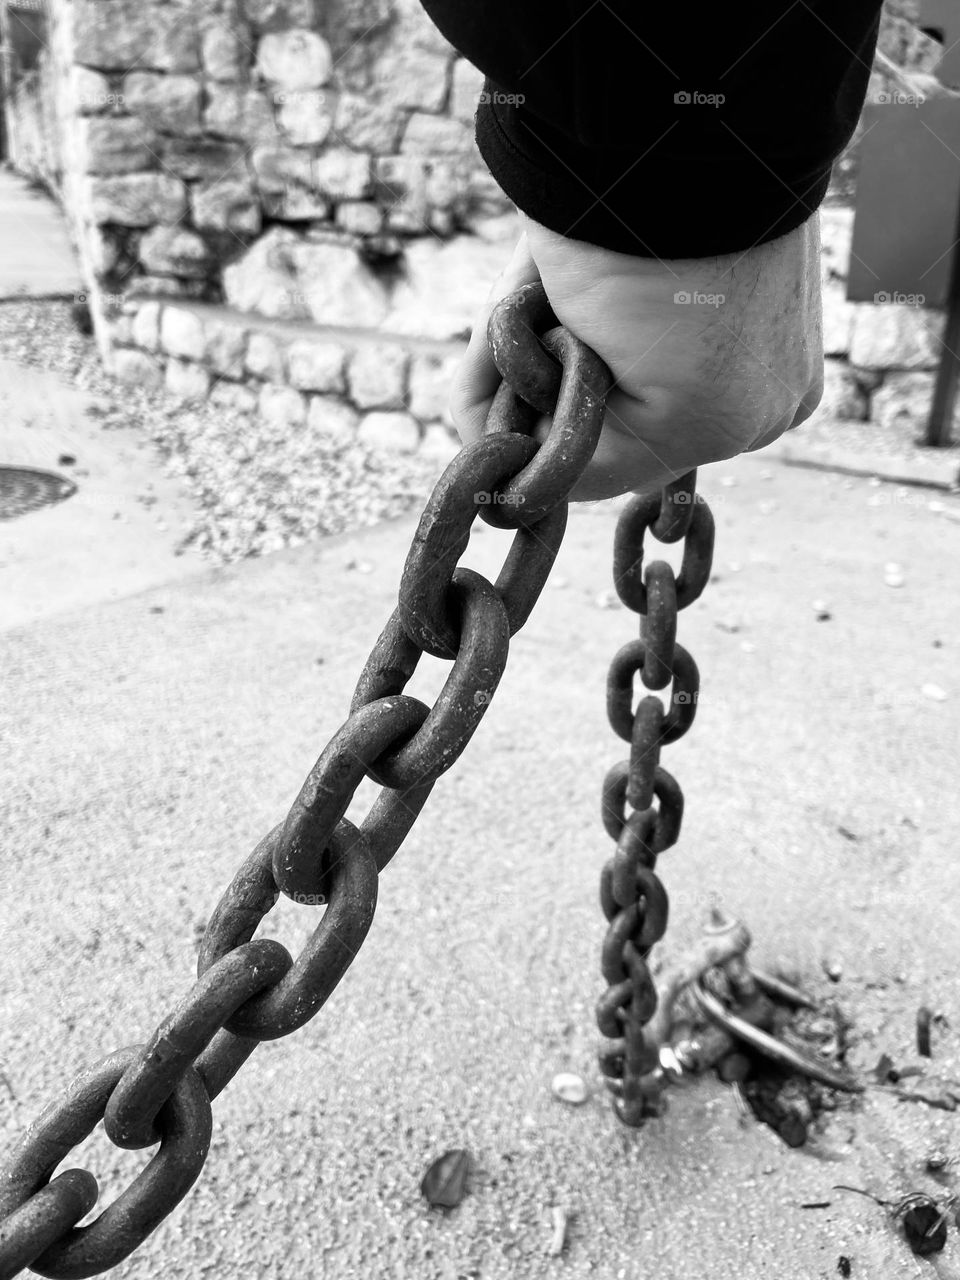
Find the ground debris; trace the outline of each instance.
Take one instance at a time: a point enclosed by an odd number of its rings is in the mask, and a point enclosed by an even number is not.
[[[549,1256],[554,1257],[560,1256],[565,1248],[569,1216],[566,1210],[560,1206],[553,1206],[551,1210],[552,1228],[552,1235],[547,1252]]]
[[[464,1198],[470,1162],[469,1153],[463,1149],[453,1149],[446,1152],[429,1166],[421,1182],[421,1191],[432,1207],[451,1208],[458,1206]]]
[[[570,1105],[579,1106],[586,1102],[588,1097],[588,1089],[583,1079],[574,1073],[566,1072],[559,1072],[552,1078],[552,1091],[555,1097]]]
[[[837,1184],[833,1189],[858,1194],[889,1210],[893,1221],[899,1221],[906,1241],[915,1255],[925,1257],[941,1252],[945,1246],[947,1238],[947,1218],[955,1204],[954,1198],[950,1196],[944,1208],[923,1192],[910,1192],[894,1202],[880,1198],[863,1189]]]
[[[932,1014],[930,1009],[925,1006],[920,1006],[917,1011],[916,1018],[916,1032],[917,1052],[922,1057],[931,1058],[931,1028]]]

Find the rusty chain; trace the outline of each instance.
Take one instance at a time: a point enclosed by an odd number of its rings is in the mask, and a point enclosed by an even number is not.
[[[120,1263],[161,1223],[197,1179],[209,1149],[213,1101],[261,1041],[285,1036],[310,1020],[324,1004],[356,954],[373,922],[379,875],[407,835],[436,781],[458,759],[489,705],[505,666],[510,638],[525,623],[546,581],[564,534],[568,496],[596,448],[611,376],[596,354],[554,323],[541,285],[529,285],[498,305],[487,333],[503,382],[488,415],[485,437],[462,450],[445,471],[426,504],[403,570],[398,606],[374,646],[356,685],[349,716],[323,750],[283,822],[273,829],[242,864],[211,915],[199,952],[197,981],[146,1043],[118,1050],[78,1075],[26,1131],[0,1168],[0,1280],[26,1269],[60,1279],[95,1275]],[[109,1140],[124,1148],[159,1147],[133,1182],[89,1226],[76,1226],[96,1205],[99,1184],[87,1170],[69,1169],[52,1178],[57,1167],[102,1119]],[[296,961],[280,943],[252,936],[283,892],[300,903],[325,906],[313,934]],[[477,516],[497,527],[515,530],[512,545],[496,584],[458,564]],[[444,687],[431,708],[404,692],[423,652],[453,662]],[[367,776],[383,789],[359,827],[344,817],[358,785]],[[529,434],[543,411],[554,417],[542,446]]]
[[[146,1239],[189,1191],[205,1162],[212,1130],[211,1104],[261,1041],[283,1037],[311,1020],[329,997],[364,941],[374,916],[379,875],[406,837],[438,778],[458,759],[489,705],[505,667],[510,637],[524,625],[545,584],[565,531],[568,496],[596,448],[611,375],[596,355],[555,323],[541,285],[528,285],[502,302],[492,316],[487,337],[503,382],[488,414],[485,437],[462,450],[445,471],[426,504],[405,564],[397,604],[357,679],[348,717],[320,755],[286,816],[243,862],[210,918],[199,950],[197,981],[145,1044],[120,1049],[79,1074],[25,1132],[0,1170],[0,1280],[29,1269],[59,1279],[94,1275],[118,1264]],[[665,489],[663,500],[638,499],[622,517],[617,537],[617,588],[627,605],[646,614],[641,648],[627,645],[611,671],[611,723],[631,744],[631,762],[612,771],[605,786],[605,823],[619,846],[604,875],[603,901],[611,925],[604,951],[604,973],[613,985],[601,1004],[601,1029],[625,1048],[601,1059],[610,1079],[622,1078],[624,1115],[644,1110],[642,1079],[650,1064],[641,1029],[657,999],[643,958],[666,924],[666,897],[652,869],[654,857],[677,839],[683,802],[678,786],[658,764],[659,743],[679,738],[694,717],[697,667],[674,641],[676,610],[697,597],[709,573],[711,526],[707,509],[694,503],[692,480]],[[93,1223],[76,1226],[96,1205],[99,1185],[89,1171],[57,1167],[102,1119],[109,1140],[130,1150],[159,1145],[146,1167]],[[282,892],[301,904],[325,906],[313,934],[296,961],[279,942],[252,937]],[[495,583],[458,564],[478,515],[490,525],[515,531],[510,551]],[[432,708],[404,692],[424,652],[453,664]],[[643,531],[668,541],[687,537],[679,582],[656,563],[640,578]],[[637,670],[649,689],[673,683],[672,709],[630,708],[633,675]],[[343,816],[365,776],[382,788],[359,827]],[[544,412],[554,417],[542,446],[529,433]]]
[[[699,673],[693,658],[676,640],[678,611],[697,600],[710,577],[715,525],[709,508],[697,494],[695,471],[657,493],[633,497],[621,514],[614,539],[614,583],[622,603],[641,616],[640,637],[621,648],[611,663],[607,686],[607,719],[618,736],[630,744],[630,758],[609,770],[602,789],[602,817],[605,830],[616,843],[615,854],[602,869],[600,903],[609,924],[602,948],[601,971],[608,986],[597,1006],[597,1022],[603,1038],[598,1061],[620,1120],[633,1127],[660,1110],[659,1046],[643,1030],[656,1011],[658,998],[647,960],[651,947],[665,935],[669,898],[655,870],[657,856],[678,841],[683,812],[683,794],[677,782],[659,763],[661,747],[685,735],[695,716],[699,693]],[[655,561],[644,568],[644,540],[648,533],[663,543],[684,542],[679,578],[665,560]],[[651,692],[633,709],[634,680],[638,673],[646,690],[669,689],[669,709]]]

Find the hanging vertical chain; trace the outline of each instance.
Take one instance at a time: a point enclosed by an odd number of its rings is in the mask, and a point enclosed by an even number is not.
[[[664,935],[668,919],[668,895],[655,871],[657,856],[679,839],[684,797],[676,780],[659,764],[660,748],[681,738],[693,723],[699,695],[699,672],[691,655],[676,641],[677,613],[699,597],[710,577],[715,525],[709,507],[697,496],[695,470],[657,493],[636,496],[624,510],[616,526],[613,581],[622,603],[641,616],[640,638],[622,647],[612,661],[607,684],[607,713],[612,729],[631,746],[629,759],[611,768],[603,784],[602,813],[604,828],[617,845],[613,856],[603,867],[600,889],[601,906],[609,926],[603,943],[601,969],[607,988],[597,1006],[597,1022],[604,1040],[599,1052],[600,1068],[614,1097],[614,1109],[623,1122],[633,1127],[660,1110],[659,1046],[644,1032],[657,1007],[657,994],[646,957]],[[684,542],[679,578],[668,563],[658,559],[644,568],[644,539],[648,532],[662,543]],[[637,673],[647,691],[669,689],[667,706],[650,692],[633,708],[634,681]]]

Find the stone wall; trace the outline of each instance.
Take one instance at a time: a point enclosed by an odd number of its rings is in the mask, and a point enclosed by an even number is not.
[[[117,375],[142,387],[161,387],[183,402],[208,400],[242,414],[255,414],[289,431],[306,429],[348,440],[355,436],[370,446],[409,452],[422,449],[441,458],[455,448],[446,417],[446,399],[453,368],[462,355],[462,343],[390,338],[361,330],[320,332],[296,323],[272,322],[210,305],[142,298],[127,303],[114,323],[114,359]]]
[[[445,43],[413,0],[51,0],[51,14],[68,47],[57,72],[64,89],[59,125],[68,170],[60,179],[78,239],[88,245],[93,287],[107,301],[134,290],[259,308],[271,300],[252,291],[249,276],[277,250],[292,263],[293,286],[281,307],[283,316],[336,324],[344,315],[328,313],[327,298],[313,299],[316,274],[351,278],[357,298],[381,294],[377,279],[402,273],[406,246],[419,238],[447,239],[508,208],[475,151],[471,123],[481,85],[479,75]],[[377,308],[366,307],[353,320],[367,324]],[[247,271],[230,269],[247,259],[255,264]]]
[[[472,122],[483,78],[442,39],[415,0],[49,0],[50,38],[42,74],[24,99],[22,141],[12,158],[21,170],[50,182],[63,200],[82,262],[97,335],[105,361],[121,376],[155,383],[160,377],[182,398],[210,394],[270,413],[289,412],[292,422],[312,417],[308,396],[341,397],[341,419],[374,434],[385,424],[363,427],[366,415],[389,413],[399,443],[428,436],[440,413],[420,402],[416,341],[424,337],[443,343],[462,338],[510,247],[511,209],[475,151]],[[405,370],[385,401],[363,383],[363,361],[345,346],[328,386],[302,386],[303,350],[312,343],[322,365],[339,326],[372,334],[383,361],[382,379]],[[190,301],[194,324],[246,333],[241,364],[223,370],[218,343],[171,351],[154,334],[156,315],[175,327],[177,311],[154,304],[154,299]],[[271,335],[255,331],[260,320],[305,328],[291,357],[266,360]]]

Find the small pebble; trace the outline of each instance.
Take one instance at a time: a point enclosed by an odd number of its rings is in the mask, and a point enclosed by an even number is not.
[[[561,576],[555,576],[548,579],[548,585],[553,588],[559,590],[565,589],[569,584],[569,580]]]
[[[836,983],[841,980],[843,973],[842,964],[837,960],[832,958],[826,958],[822,963],[822,967],[825,974],[829,980]]]
[[[720,478],[720,485],[723,487],[735,487],[737,483],[736,477],[728,475]]]
[[[739,562],[733,561],[727,563],[726,567],[729,572],[734,573],[739,573],[742,569],[742,564]]]
[[[363,574],[368,574],[373,572],[374,566],[371,561],[362,559],[352,559],[345,564],[345,569],[349,571],[354,571]]]
[[[555,1075],[552,1081],[552,1091],[555,1097],[568,1104],[578,1106],[586,1102],[588,1095],[588,1089],[583,1079],[576,1074],[563,1072]]]
[[[921,691],[922,695],[928,699],[941,702],[946,700],[948,696],[947,692],[939,685],[932,683],[927,683],[922,686]]]
[[[942,513],[946,508],[943,502],[937,500],[933,500],[928,503],[927,509],[933,513]]]
[[[938,1150],[933,1152],[927,1157],[926,1166],[927,1170],[931,1172],[937,1172],[943,1170],[948,1163],[948,1156],[943,1152]]]
[[[893,562],[886,563],[884,571],[884,581],[886,585],[893,588],[897,588],[904,585],[905,579],[901,566]]]

